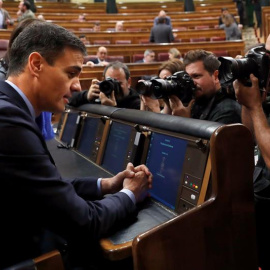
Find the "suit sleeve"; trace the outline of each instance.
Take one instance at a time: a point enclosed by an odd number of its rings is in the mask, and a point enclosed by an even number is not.
[[[11,105],[7,107],[0,102],[0,141],[5,143],[0,143],[0,161],[2,190],[6,191],[2,197],[3,201],[9,202],[9,211],[16,213],[16,218],[20,218],[20,215],[29,217],[23,221],[32,225],[38,223],[70,241],[79,241],[86,243],[94,239],[97,239],[110,231],[115,225],[124,221],[135,214],[136,208],[134,204],[126,194],[121,192],[115,194],[99,200],[86,200],[88,191],[91,197],[97,197],[97,189],[96,180],[92,178],[69,181],[63,180],[57,169],[51,160],[41,140],[35,123],[27,113],[17,107]]]

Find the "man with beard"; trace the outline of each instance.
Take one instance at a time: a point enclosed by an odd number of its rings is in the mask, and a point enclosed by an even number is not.
[[[114,89],[109,95],[100,90],[102,90],[100,86],[100,81],[96,79],[93,79],[89,90],[75,93],[73,95],[69,101],[69,105],[76,107],[87,103],[98,104],[123,108],[136,109],[140,110],[140,98],[138,93],[134,90],[130,88],[131,84],[130,71],[126,65],[118,61],[110,63],[108,66],[106,66],[103,72],[103,76],[107,81],[107,85],[114,81],[113,85],[118,89]]]
[[[218,78],[218,70],[220,63],[215,55],[210,52],[202,50],[190,50],[184,58],[185,71],[190,75],[193,80],[196,87],[193,100],[186,106],[184,106],[180,99],[176,96],[170,96],[169,102],[171,113],[178,116],[189,117],[197,119],[219,122],[226,124],[235,123],[241,123],[241,107],[232,96],[228,94],[227,89],[222,87]]]

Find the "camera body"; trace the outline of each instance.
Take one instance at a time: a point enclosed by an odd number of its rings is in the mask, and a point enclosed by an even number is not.
[[[99,83],[99,87],[101,92],[102,92],[108,97],[110,97],[113,90],[115,92],[115,96],[117,97],[122,95],[122,91],[120,82],[118,80],[108,77],[106,79]]]
[[[259,87],[262,88],[269,86],[270,59],[268,55],[264,46],[257,46],[249,51],[249,53],[244,57],[240,59],[236,59],[229,57],[219,57],[218,59],[221,63],[219,70],[219,79],[221,84],[225,86],[231,85],[234,80],[239,79],[246,85],[248,86],[252,85],[249,78],[250,74],[254,74],[258,79],[259,83]]]
[[[164,79],[157,78],[153,78],[149,81],[142,81],[137,83],[136,87],[136,91],[140,94],[151,97],[153,99],[168,99],[172,95],[176,95],[183,103],[187,103],[193,98],[193,94],[196,88],[196,87],[191,77],[184,71],[179,71],[168,77]]]

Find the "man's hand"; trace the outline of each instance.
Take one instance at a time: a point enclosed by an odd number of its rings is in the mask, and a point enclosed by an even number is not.
[[[127,166],[128,171],[133,171],[135,174],[135,176],[131,178],[126,178],[123,183],[124,188],[131,190],[135,196],[136,202],[140,202],[145,199],[147,195],[147,191],[152,187],[152,175],[148,168],[144,165],[140,165],[136,167],[135,168],[131,162]]]
[[[99,80],[95,79],[93,79],[90,87],[88,91],[87,96],[88,101],[94,100],[98,98],[99,98],[100,93],[99,84]]]
[[[252,74],[250,76],[251,83],[252,81],[252,86],[250,87],[245,86],[238,80],[234,81],[233,85],[234,87],[237,100],[240,104],[244,106],[249,110],[256,110],[261,107],[261,105],[263,101],[266,97],[266,92],[263,92],[262,96],[261,93],[259,89],[258,79]]]
[[[147,96],[141,95],[141,108],[139,109],[144,110],[151,110],[149,111],[160,113],[160,105],[158,100],[157,99],[153,99]]]
[[[187,107],[184,106],[182,102],[177,96],[173,95],[174,96],[170,96],[169,100],[170,104],[170,108],[172,109],[172,115],[180,116],[185,117],[191,118],[191,110],[193,105],[195,101],[193,98],[189,103]]]
[[[135,176],[135,172],[132,170],[127,169],[121,172],[120,172],[113,177],[111,178],[103,178],[101,181],[101,187],[102,195],[108,194],[112,194],[118,192],[122,189],[123,189],[123,183],[125,178],[132,178]]]
[[[101,104],[104,105],[109,106],[113,106],[113,107],[117,106],[117,104],[114,92],[113,90],[110,97],[108,97],[102,92],[100,92],[99,97],[101,101]]]

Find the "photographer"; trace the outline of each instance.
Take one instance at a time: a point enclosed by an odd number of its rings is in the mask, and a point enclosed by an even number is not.
[[[235,100],[228,95],[226,88],[221,87],[218,77],[219,72],[218,70],[220,63],[215,55],[209,52],[202,50],[191,50],[185,55],[184,60],[185,70],[193,80],[196,87],[193,100],[186,107],[177,96],[171,96],[169,101],[171,112],[174,115],[218,122],[226,124],[231,123],[241,123],[241,107]]]
[[[93,79],[89,90],[75,93],[73,95],[69,101],[69,105],[76,107],[88,103],[96,103],[109,106],[113,106],[121,108],[140,109],[140,98],[138,94],[134,90],[130,88],[131,82],[130,73],[128,67],[124,64],[118,61],[110,63],[110,64],[104,68],[103,76],[105,79],[102,83],[96,79]],[[116,89],[112,89],[111,93],[106,95],[101,89],[100,84],[106,82],[106,86],[110,85],[114,85]],[[106,93],[108,88],[106,87]]]
[[[235,91],[238,102],[242,105],[242,118],[243,124],[247,126],[254,135],[254,137],[259,149],[259,158],[255,167],[253,180],[254,184],[254,194],[255,204],[256,224],[257,240],[259,261],[259,265],[262,270],[266,269],[270,269],[269,252],[270,233],[269,232],[270,224],[268,215],[270,208],[270,144],[269,109],[265,106],[266,96],[267,93],[264,88],[263,91],[260,91],[259,80],[251,73],[250,78],[252,84],[251,88],[244,85],[240,80],[235,80],[234,85]],[[270,51],[270,35],[266,42],[265,48]],[[269,54],[269,51],[265,53]]]
[[[171,76],[175,73],[179,71],[183,71],[184,70],[184,66],[181,60],[175,58],[162,63],[159,69],[157,74],[159,78],[163,79],[167,78]],[[159,113],[161,112],[161,109],[167,108],[166,104],[169,100],[157,99],[153,99],[147,95],[141,94],[141,110],[151,111]],[[140,92],[139,85],[140,82],[146,84],[147,84],[147,81],[142,80],[141,79],[137,85],[136,90]]]

